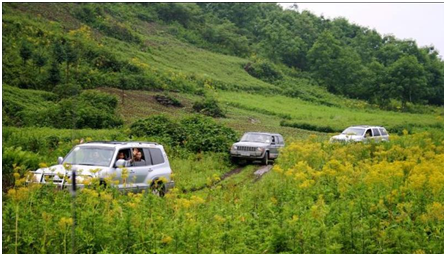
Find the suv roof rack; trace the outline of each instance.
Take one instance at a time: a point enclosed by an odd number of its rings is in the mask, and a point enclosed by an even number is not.
[[[85,142],[84,144],[93,143],[97,143],[112,144],[125,144],[125,142],[115,141],[88,141],[90,142]]]
[[[159,144],[155,142],[139,141],[92,141],[88,142],[85,143],[96,143],[113,144],[120,144],[137,143],[141,144],[143,143],[150,144],[159,145]]]
[[[127,143],[138,143],[142,144],[143,143],[149,144],[160,145],[158,143],[154,142],[140,141],[130,141]]]

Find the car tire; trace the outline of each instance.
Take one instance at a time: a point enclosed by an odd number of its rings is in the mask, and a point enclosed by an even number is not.
[[[239,164],[239,159],[235,157],[231,157],[231,163],[237,165]]]
[[[150,189],[151,194],[161,197],[164,197],[165,193],[165,187],[164,183],[158,180],[156,180],[151,184]]]
[[[262,162],[264,165],[268,165],[269,159],[269,153],[270,152],[266,151],[262,160]]]

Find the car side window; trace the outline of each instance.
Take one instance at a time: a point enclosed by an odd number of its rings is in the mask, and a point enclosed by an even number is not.
[[[160,149],[156,148],[151,148],[149,149],[152,160],[152,164],[155,165],[164,163],[164,158]]]
[[[280,143],[281,145],[284,144],[283,138],[280,136],[278,136],[279,145]]]
[[[387,131],[383,128],[381,128],[379,129],[381,133],[383,136],[387,136],[388,135]]]
[[[133,152],[133,156],[131,165],[134,166],[145,166],[150,164],[150,162],[147,162],[147,155],[143,150],[143,148],[134,148],[132,152]]]
[[[373,128],[372,130],[373,132],[373,136],[381,136],[378,129],[377,128]]]
[[[150,152],[148,148],[144,148],[143,151],[146,158],[146,164],[149,165],[153,165],[152,157],[151,156]]]
[[[121,159],[125,160],[126,161],[130,160],[131,158],[131,149],[129,148],[123,148],[125,149],[120,149],[118,152],[115,162]]]
[[[365,137],[371,137],[372,135],[372,133],[370,129],[368,129],[365,134]]]

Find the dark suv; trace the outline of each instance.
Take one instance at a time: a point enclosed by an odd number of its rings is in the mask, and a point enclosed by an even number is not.
[[[284,140],[282,135],[273,133],[255,132],[247,132],[242,137],[239,142],[233,144],[230,151],[231,155],[231,159],[234,163],[238,163],[240,159],[250,161],[260,160],[263,164],[267,165],[269,161],[277,158],[279,154],[279,149],[285,146]]]

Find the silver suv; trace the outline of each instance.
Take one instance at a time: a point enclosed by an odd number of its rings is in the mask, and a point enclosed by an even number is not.
[[[28,182],[41,183],[51,183],[63,188],[72,186],[70,181],[73,171],[76,171],[76,187],[82,187],[87,186],[92,179],[98,179],[101,184],[115,186],[119,189],[124,190],[133,190],[137,191],[145,189],[150,189],[154,194],[163,195],[166,191],[174,186],[174,182],[171,179],[172,170],[171,170],[167,156],[162,145],[152,142],[88,142],[74,147],[65,158],[59,157],[58,164],[47,168],[41,168],[33,172]]]
[[[279,154],[279,149],[285,146],[284,140],[282,135],[278,134],[258,132],[248,132],[243,135],[239,142],[233,144],[230,150],[231,157],[232,163],[237,163],[241,160],[245,160],[249,161],[260,160],[263,164],[267,165],[269,161],[277,158]]]
[[[369,140],[373,140],[377,142],[384,141],[389,141],[389,137],[388,133],[384,127],[374,126],[361,125],[359,126],[352,126],[344,130],[341,134],[331,137],[330,142],[364,142]]]

